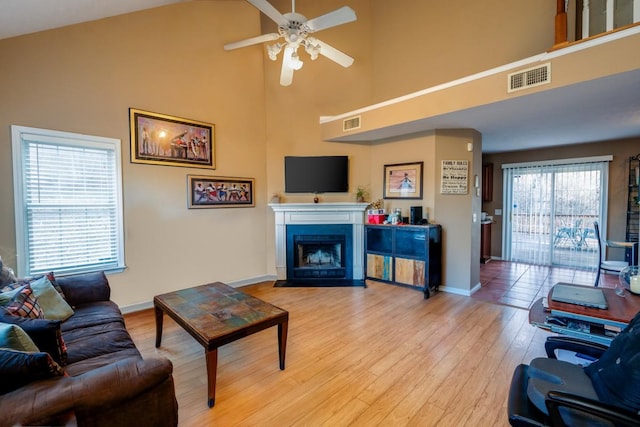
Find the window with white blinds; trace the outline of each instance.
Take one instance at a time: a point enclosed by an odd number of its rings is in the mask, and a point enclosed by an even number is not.
[[[60,274],[94,271],[112,271],[124,268],[121,174],[120,159],[121,140],[17,126],[12,126],[17,260],[18,273],[23,276],[53,271]]]

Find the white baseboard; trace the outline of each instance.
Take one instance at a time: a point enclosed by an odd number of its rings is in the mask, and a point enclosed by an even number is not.
[[[226,283],[228,285],[235,288],[246,286],[267,281],[273,281],[277,280],[277,275],[265,275]],[[122,313],[126,314],[153,308],[153,300],[143,302],[134,304],[132,304],[119,307]]]

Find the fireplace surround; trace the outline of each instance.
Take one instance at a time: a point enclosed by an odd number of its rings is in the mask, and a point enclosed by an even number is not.
[[[301,244],[309,246],[307,255],[311,255],[309,261],[321,264],[302,268],[309,271],[315,267],[316,273],[308,273],[312,276],[300,280],[312,280],[317,277],[325,280],[329,277],[338,279],[337,274],[345,274],[341,279],[354,280],[364,280],[364,213],[368,203],[273,203],[268,205],[273,209],[275,216],[276,270],[278,280],[285,280],[290,279],[296,274],[291,269],[300,268],[295,266],[298,247],[293,236],[298,235],[311,236],[309,241]],[[334,236],[344,235],[345,240],[340,249],[342,267],[329,267],[328,253],[337,250],[328,248],[336,243]],[[317,236],[321,240],[326,240],[320,249],[320,254],[312,250],[313,241]],[[288,251],[296,255],[287,258]],[[333,255],[333,261],[335,265],[335,255]],[[304,271],[298,274],[308,274]],[[343,272],[337,271],[342,268]]]

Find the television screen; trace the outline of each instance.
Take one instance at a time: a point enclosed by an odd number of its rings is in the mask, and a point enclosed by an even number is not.
[[[305,157],[289,156],[285,156],[285,192],[290,193],[316,193],[339,192],[348,192],[348,156],[309,156]]]

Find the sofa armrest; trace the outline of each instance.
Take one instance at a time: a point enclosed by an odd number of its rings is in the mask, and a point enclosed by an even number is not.
[[[0,396],[0,426],[49,424],[53,420],[58,420],[71,412],[75,413],[79,423],[82,423],[82,417],[89,413],[92,418],[100,419],[102,414],[109,411],[117,411],[120,405],[126,406],[128,402],[147,392],[154,393],[155,387],[170,382],[170,387],[161,387],[162,395],[157,397],[166,404],[157,406],[164,407],[165,413],[160,415],[167,420],[161,425],[177,425],[177,405],[173,386],[171,362],[165,358],[150,358],[146,359],[128,358],[74,377],[61,377],[33,382],[19,389]],[[139,421],[144,417],[145,408],[139,408],[140,414],[125,414],[131,421],[131,425],[145,425]]]
[[[106,276],[103,271],[102,272],[86,273],[60,277],[55,278],[56,283],[60,286],[68,303],[73,306],[101,301],[106,301],[110,300],[110,287]]]

